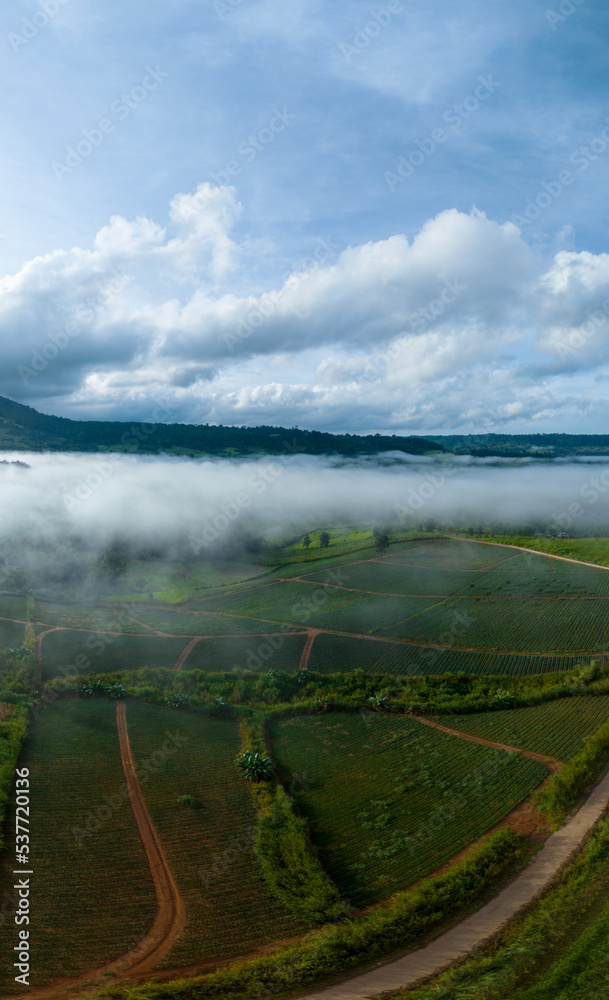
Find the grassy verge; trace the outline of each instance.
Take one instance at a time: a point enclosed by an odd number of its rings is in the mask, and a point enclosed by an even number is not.
[[[606,997],[606,993],[594,992],[584,993],[574,988],[578,975],[589,977],[603,971],[599,966],[594,970],[595,959],[603,962],[604,974],[602,985],[606,988],[607,959],[606,934],[609,923],[606,886],[609,875],[609,822],[602,820],[594,827],[577,859],[565,871],[557,885],[524,915],[515,921],[482,953],[449,970],[423,986],[394,994],[394,1000],[503,1000],[568,1000]]]
[[[600,777],[609,757],[609,723],[605,723],[595,734],[587,739],[585,745],[560,772],[552,776],[548,784],[536,793],[536,805],[556,826],[560,824],[580,799],[587,787]]]
[[[475,852],[444,875],[428,880],[415,889],[398,894],[387,904],[351,921],[327,925],[274,955],[265,956],[199,977],[171,982],[109,987],[95,994],[96,1000],[202,1000],[229,996],[241,998],[280,996],[368,965],[398,948],[404,950],[449,920],[454,920],[479,900],[480,896],[506,877],[523,857],[526,849],[524,839],[507,828],[486,840]]]

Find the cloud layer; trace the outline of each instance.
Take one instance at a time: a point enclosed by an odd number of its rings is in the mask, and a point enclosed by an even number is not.
[[[174,419],[247,424],[276,423],[349,430],[424,432],[601,427],[606,416],[609,304],[609,254],[561,251],[549,258],[534,252],[512,221],[501,224],[474,209],[468,214],[450,208],[429,220],[410,241],[402,232],[381,240],[340,248],[320,235],[307,258],[293,264],[273,287],[261,285],[256,264],[276,251],[247,231],[235,188],[205,183],[172,199],[166,225],[144,216],[131,220],[116,215],[97,234],[92,246],[38,256],[0,282],[1,393],[63,415],[147,418],[159,397],[166,400]]]

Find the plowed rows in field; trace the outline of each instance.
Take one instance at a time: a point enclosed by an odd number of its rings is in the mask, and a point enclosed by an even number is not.
[[[292,672],[298,668],[307,633],[299,634],[261,634],[254,636],[203,639],[193,647],[181,668],[185,670],[199,669],[209,672],[217,672],[235,670],[267,671],[271,669]]]
[[[296,801],[309,819],[322,861],[348,898],[359,904],[374,902],[424,876],[503,817],[547,775],[545,768],[536,761],[468,742],[424,726],[408,718],[367,713],[299,717],[272,721],[271,732],[274,758],[285,780],[301,791]]]
[[[121,764],[114,702],[58,701],[41,709],[36,715],[19,764],[30,769],[32,855],[35,872],[31,885],[31,939],[35,944],[32,986],[39,986],[58,977],[75,975],[123,955],[146,931],[154,918],[155,902],[153,883],[126,794],[122,792],[125,780]],[[5,956],[12,955],[16,938],[14,922],[10,919],[0,923],[0,952]],[[12,969],[6,961],[0,970],[0,989],[3,996],[23,992],[23,986],[14,982]],[[6,851],[0,864],[0,883],[4,888],[14,885],[14,851]],[[9,809],[7,830],[14,829],[14,808]]]
[[[352,566],[341,567],[339,582],[342,587],[384,594],[442,595],[447,596],[459,592],[472,575],[467,571],[455,571],[447,570],[440,573],[434,568],[422,568],[392,564],[386,561],[353,564]],[[311,583],[333,583],[327,572],[303,574],[303,579]]]
[[[65,605],[53,604],[49,602],[40,602],[39,609],[41,621],[51,626],[55,625],[76,629],[84,629],[98,631],[112,631],[128,633],[144,633],[148,631],[145,627],[129,619],[132,612],[130,608],[126,610],[110,608],[103,608],[87,606],[71,608]]]
[[[316,636],[309,659],[309,669],[318,673],[349,672],[358,668],[370,673],[416,676],[423,674],[465,673],[471,675],[495,675],[518,676],[566,670],[589,663],[592,656],[530,656],[482,652],[470,652],[421,646],[412,646],[387,640],[382,642],[321,633]],[[458,634],[454,634],[453,641],[458,642]]]
[[[187,919],[185,930],[162,964],[169,968],[213,958],[231,957],[305,929],[275,900],[262,877],[252,846],[257,822],[249,788],[233,764],[239,749],[239,726],[230,720],[210,719],[131,701],[126,708],[132,753],[137,767],[143,768],[167,738],[168,730],[174,735],[175,752],[164,755],[150,780],[140,780],[147,806],[186,907]],[[178,795],[191,795],[196,800],[195,808],[177,803]]]
[[[26,599],[25,597],[8,594],[2,594],[0,597],[0,617],[16,619],[22,620],[26,620]]]
[[[486,650],[574,653],[581,650],[588,651],[603,650],[609,646],[609,614],[605,601],[534,601],[518,598],[507,598],[500,601],[492,598],[467,599],[452,598],[411,620],[381,630],[379,634],[426,642],[443,641],[438,636],[456,626],[462,625],[457,642],[449,644]]]
[[[242,617],[239,612],[228,615],[187,613],[179,612],[142,610],[138,609],[137,614],[138,619],[161,632],[185,636],[234,634],[263,633],[270,631],[268,622]],[[259,617],[272,618],[271,609],[267,607],[265,614]]]
[[[80,673],[97,673],[112,672],[125,669],[136,669],[142,666],[172,668],[188,640],[158,637],[152,634],[138,635],[120,635],[59,630],[45,636],[42,643],[43,680]]]
[[[566,761],[580,750],[586,738],[609,720],[609,696],[566,698],[536,706],[477,714],[439,717],[435,721],[452,728],[456,728],[473,735],[554,756]]]

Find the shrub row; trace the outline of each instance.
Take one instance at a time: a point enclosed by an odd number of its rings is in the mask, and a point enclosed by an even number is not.
[[[559,773],[553,775],[548,784],[537,792],[535,800],[539,809],[556,825],[563,821],[579,800],[588,786],[597,780],[609,762],[609,723],[605,723],[596,733],[587,739],[584,746]]]

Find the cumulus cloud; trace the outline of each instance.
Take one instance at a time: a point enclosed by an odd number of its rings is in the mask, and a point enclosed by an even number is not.
[[[514,223],[499,223],[474,209],[468,214],[450,208],[429,220],[411,240],[402,233],[337,252],[321,239],[314,255],[262,291],[251,276],[254,238],[243,230],[243,210],[234,188],[204,183],[193,192],[174,196],[165,226],[144,216],[131,221],[117,215],[99,231],[90,249],[75,248],[37,257],[0,282],[2,393],[76,415],[144,414],[158,392],[171,392],[178,419],[290,423],[296,419],[310,426],[380,430],[488,429],[553,419],[562,409],[583,415],[601,407],[571,381],[577,372],[602,371],[607,359],[609,312],[609,255],[561,251],[548,260],[533,252]]]

